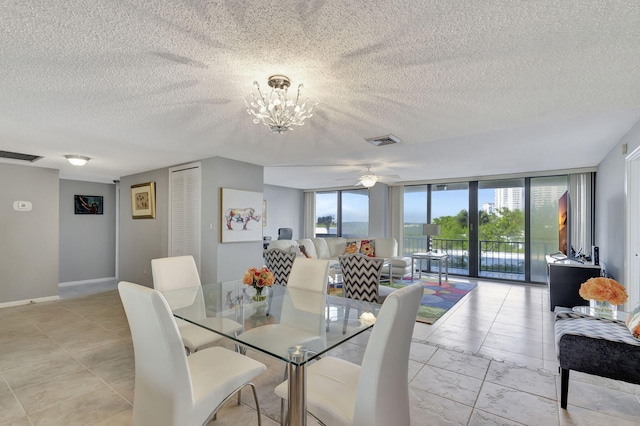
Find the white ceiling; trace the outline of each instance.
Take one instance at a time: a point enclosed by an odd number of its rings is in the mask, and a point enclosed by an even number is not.
[[[109,182],[122,176],[214,156],[219,156],[265,165],[265,183],[300,188],[334,187],[351,183],[335,179],[360,175],[370,163],[377,174],[397,174],[405,181],[413,181],[595,166],[640,118],[640,3],[634,1],[556,0],[551,1],[443,0],[316,1],[94,0],[37,1],[8,0],[0,5],[0,150],[44,155],[34,166],[60,169],[61,177]],[[241,97],[250,94],[255,79],[265,88],[268,75],[282,73],[291,78],[293,87],[304,82],[303,94],[321,102],[306,125],[284,135],[271,134],[268,128],[253,124]],[[402,139],[403,144],[375,148],[364,139],[391,133]],[[81,169],[65,163],[64,154],[87,155],[93,159]],[[272,167],[273,165],[346,165],[354,167]]]

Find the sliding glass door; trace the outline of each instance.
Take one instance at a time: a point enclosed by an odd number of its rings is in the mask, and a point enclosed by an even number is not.
[[[525,280],[525,183],[524,178],[519,179],[511,179],[484,181],[478,182],[478,276],[508,279],[513,280]]]
[[[431,223],[440,224],[440,235],[432,237],[432,249],[445,251],[449,256],[449,272],[464,275],[469,275],[469,187],[468,183],[437,184],[431,185]]]

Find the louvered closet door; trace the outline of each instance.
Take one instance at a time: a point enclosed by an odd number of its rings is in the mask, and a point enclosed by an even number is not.
[[[192,164],[170,169],[171,176],[170,195],[170,221],[169,252],[170,256],[192,255],[199,269],[200,265],[200,235],[201,183],[200,164]]]

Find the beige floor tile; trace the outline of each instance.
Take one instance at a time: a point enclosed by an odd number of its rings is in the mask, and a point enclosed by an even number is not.
[[[409,385],[413,388],[417,388],[428,392],[466,405],[473,406],[477,398],[480,389],[482,385],[482,380],[454,372],[426,365],[414,378]]]
[[[108,418],[103,420],[97,419],[96,420],[95,426],[133,426],[133,408],[129,407],[128,409]]]
[[[524,424],[512,421],[481,410],[475,409],[472,414],[468,426],[519,426]]]
[[[483,380],[485,376],[490,363],[489,359],[441,348],[430,359],[427,364],[433,367],[439,368]]]
[[[548,372],[532,370],[527,368],[519,367],[498,362],[492,361],[490,365],[486,376],[485,381],[504,386],[551,399],[556,399],[557,395],[556,388],[556,377]]]
[[[498,361],[502,361],[537,370],[543,368],[543,360],[538,358],[534,358],[514,352],[510,352],[498,349],[482,346],[478,352],[478,354],[491,358]]]
[[[572,379],[570,373],[570,378],[568,394],[568,406],[577,406],[607,415],[625,419],[640,424],[640,403],[634,394],[629,393]],[[557,382],[558,393],[559,392],[560,380],[558,377]]]
[[[578,406],[568,405],[566,410],[559,408],[560,424],[562,426],[601,426],[605,425],[628,426],[638,425],[638,421],[623,419],[605,414],[600,412],[586,409]]]
[[[107,387],[103,381],[87,370],[83,370],[30,386],[15,391],[16,396],[28,414],[36,412],[60,403],[71,398],[75,398],[97,389]]]
[[[467,425],[472,411],[472,407],[427,392],[416,388],[410,387],[410,404],[411,426],[438,426]]]
[[[542,360],[543,349],[541,343],[524,338],[512,337],[500,334],[489,332],[482,344],[483,347],[501,350],[507,352],[511,352]]]
[[[131,406],[122,396],[109,387],[105,387],[100,389],[85,393],[78,397],[66,400],[49,408],[30,415],[31,420],[35,426],[56,426],[60,425],[71,426],[83,426],[96,423],[96,419],[107,419],[121,412],[128,410]]]
[[[133,404],[135,384],[135,375],[130,377],[113,383],[111,383],[111,387],[123,396],[129,403]]]
[[[104,362],[95,365],[89,368],[93,373],[109,384],[131,377],[135,375],[135,359],[132,353],[124,353],[121,357],[110,359]]]
[[[66,354],[59,354],[50,357],[44,361],[26,366],[6,371],[2,374],[12,390],[16,390],[31,386],[73,373],[87,370],[84,366],[76,360]]]
[[[133,356],[133,345],[131,340],[122,339],[115,342],[72,354],[78,360],[88,367],[92,367],[98,364],[126,356]]]
[[[26,412],[25,411],[19,402],[11,392],[6,393],[0,393],[0,424],[18,420],[26,416]]]
[[[558,407],[556,401],[513,389],[488,382],[484,382],[477,401],[475,407],[476,408],[504,418],[528,425],[539,425],[544,426],[557,424],[558,420]]]
[[[415,361],[419,362],[423,364],[427,362],[433,355],[438,349],[436,346],[419,343],[412,343],[410,350],[409,359]]]

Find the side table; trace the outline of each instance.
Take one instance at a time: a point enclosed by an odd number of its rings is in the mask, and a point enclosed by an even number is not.
[[[441,282],[442,274],[442,265],[444,261],[445,267],[445,279],[448,280],[448,254],[444,253],[426,252],[418,252],[411,255],[412,262],[411,269],[411,280],[414,281],[415,263],[416,259],[419,263],[418,265],[419,269],[419,279],[422,275],[422,264],[423,260],[434,260],[438,262],[438,274],[439,284],[441,287],[442,281]]]

